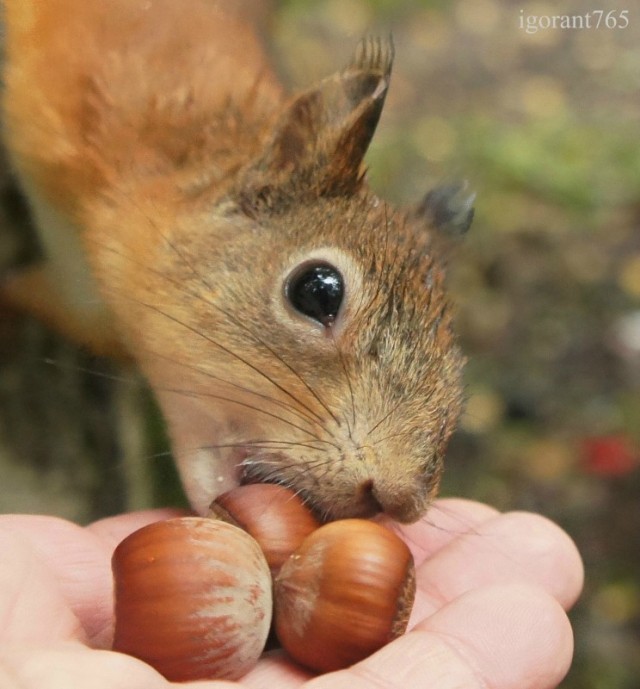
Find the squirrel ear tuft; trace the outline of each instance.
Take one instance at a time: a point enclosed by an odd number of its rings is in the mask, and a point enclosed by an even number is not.
[[[474,216],[474,205],[476,194],[468,191],[468,185],[465,181],[461,183],[453,184],[437,187],[428,192],[414,210],[416,216],[427,220],[443,238],[454,239],[459,239],[469,230]]]
[[[317,86],[294,97],[285,108],[276,124],[275,131],[263,154],[249,169],[244,181],[245,191],[269,189],[271,195],[279,189],[282,196],[294,198],[302,196],[332,196],[354,193],[363,179],[362,162],[379,120],[388,88],[394,53],[391,37],[387,39],[366,38],[361,41],[350,64],[343,70],[320,82]]]

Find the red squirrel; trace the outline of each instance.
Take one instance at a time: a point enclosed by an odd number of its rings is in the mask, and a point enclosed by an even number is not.
[[[325,519],[385,513],[405,523],[423,516],[438,487],[445,449],[461,410],[463,357],[453,335],[451,309],[444,287],[446,234],[463,233],[471,223],[473,197],[456,186],[437,188],[410,209],[395,210],[368,188],[363,161],[388,92],[394,51],[390,39],[364,38],[347,67],[303,91],[287,95],[270,65],[252,19],[230,0],[4,0],[6,43],[3,104],[5,146],[40,235],[46,261],[3,282],[4,296],[96,351],[127,356],[139,366],[154,391],[164,415],[181,477],[193,508],[204,513],[215,496],[241,482],[277,482],[293,488]]]

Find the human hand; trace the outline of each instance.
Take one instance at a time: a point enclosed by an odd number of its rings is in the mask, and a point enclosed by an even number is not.
[[[213,681],[178,685],[202,689],[269,687],[319,689],[437,688],[545,689],[557,686],[569,666],[573,649],[571,628],[564,611],[574,603],[582,587],[582,564],[573,543],[558,527],[540,516],[522,513],[498,514],[493,508],[462,500],[438,500],[425,520],[412,526],[389,525],[406,539],[416,558],[418,592],[410,625],[411,631],[352,668],[316,677],[290,663],[280,651],[267,654],[241,682]],[[177,515],[173,510],[156,510],[104,519],[85,528],[51,517],[12,515],[0,518],[0,689],[161,689],[173,686],[150,667],[133,658],[108,650],[113,628],[110,559],[114,546],[128,534],[148,523]]]

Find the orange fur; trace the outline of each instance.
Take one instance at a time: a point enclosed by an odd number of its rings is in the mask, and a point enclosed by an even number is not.
[[[7,26],[6,125],[17,164],[58,206],[74,210],[78,198],[97,192],[106,183],[122,182],[134,169],[158,172],[159,168],[208,162],[199,159],[219,133],[204,126],[220,113],[232,94],[249,92],[260,77],[260,91],[274,103],[279,93],[258,42],[250,28],[210,0],[144,0],[108,0],[104,2],[69,0],[6,0],[5,9]]]
[[[105,196],[130,195],[134,199],[166,199],[178,185],[189,185],[191,194],[225,179],[257,146],[256,137],[281,99],[281,91],[265,59],[262,47],[238,5],[207,0],[110,0],[103,2],[76,0],[5,0],[5,21],[7,28],[4,109],[5,136],[13,162],[28,190],[39,202],[65,218],[70,229],[52,242],[73,244],[78,232],[90,257],[107,243],[99,231],[89,238],[87,228],[99,224]],[[62,288],[53,293],[18,280],[4,288],[5,296],[96,351],[115,353],[113,327],[102,305],[91,295],[96,307],[79,310]],[[130,250],[135,256],[149,253],[162,238],[149,230],[149,221],[133,210],[131,215],[142,220],[138,228],[134,219],[125,229]],[[44,277],[40,284],[65,282],[60,270],[52,263],[40,269]],[[243,131],[234,121],[232,107],[242,109]],[[117,236],[117,225],[108,229],[110,240]],[[30,294],[16,297],[20,284]],[[113,263],[113,252],[105,261]],[[83,289],[71,286],[66,292]]]

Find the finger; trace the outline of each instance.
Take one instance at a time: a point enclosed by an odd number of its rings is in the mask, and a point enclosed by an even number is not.
[[[91,650],[79,644],[66,644],[52,647],[16,647],[3,649],[0,653],[0,679],[3,673],[14,681],[6,685],[12,689],[66,689],[89,686],[94,689],[169,689],[169,683],[150,667],[141,662],[123,655],[106,651]]]
[[[48,647],[9,647],[0,649],[0,687],[8,689],[71,689],[77,687],[89,687],[93,689],[168,689],[182,687],[193,689],[242,689],[242,685],[226,680],[203,681],[175,684],[169,682],[150,666],[134,658],[115,652],[89,649],[77,643],[67,643]]]
[[[584,576],[582,561],[575,545],[568,535],[552,522],[538,515],[514,512],[499,516],[484,522],[473,531],[458,537],[443,548],[433,557],[423,562],[417,571],[417,594],[411,624],[432,614],[445,603],[474,588],[500,583],[527,582],[543,588],[567,608],[573,604],[581,591]]]
[[[498,510],[482,503],[456,498],[436,500],[427,515],[421,520],[414,524],[405,525],[397,523],[386,517],[382,517],[378,520],[400,535],[410,548],[417,566],[421,564],[425,559],[431,557],[450,542],[462,535],[475,532],[479,525],[499,515]]]
[[[176,517],[185,516],[190,513],[184,510],[165,508],[167,509],[157,509],[145,510],[132,513],[108,517],[95,522],[86,527],[88,531],[99,537],[111,552],[122,540],[133,532],[151,523]]]
[[[0,517],[0,528],[16,536],[22,545],[31,549],[33,556],[43,563],[44,568],[73,613],[79,620],[86,632],[88,642],[101,648],[110,644],[113,622],[113,600],[110,561],[116,535],[124,535],[147,523],[166,517],[168,513],[164,510],[141,512],[105,520],[105,526],[96,525],[94,532],[62,519],[36,515],[7,515]]]
[[[563,610],[555,600],[538,588],[512,585],[487,587],[470,592],[450,603],[411,632],[388,645],[367,659],[347,670],[318,677],[305,685],[305,689],[374,689],[385,686],[389,689],[434,689],[457,689],[461,686],[470,689],[549,689],[556,687],[569,668],[573,650],[571,627]]]
[[[0,571],[0,648],[5,648],[9,643],[39,642],[43,643],[55,640],[64,640],[84,637],[84,632],[77,618],[70,609],[66,600],[56,581],[51,575],[46,565],[20,535],[6,528],[0,522],[0,552],[5,554]]]
[[[84,627],[89,638],[104,628],[111,606],[111,584],[108,552],[96,538],[77,525],[62,519],[32,515],[8,515],[0,518],[0,527],[6,532],[11,532],[32,554],[32,559],[42,562],[42,569],[63,598]]]

